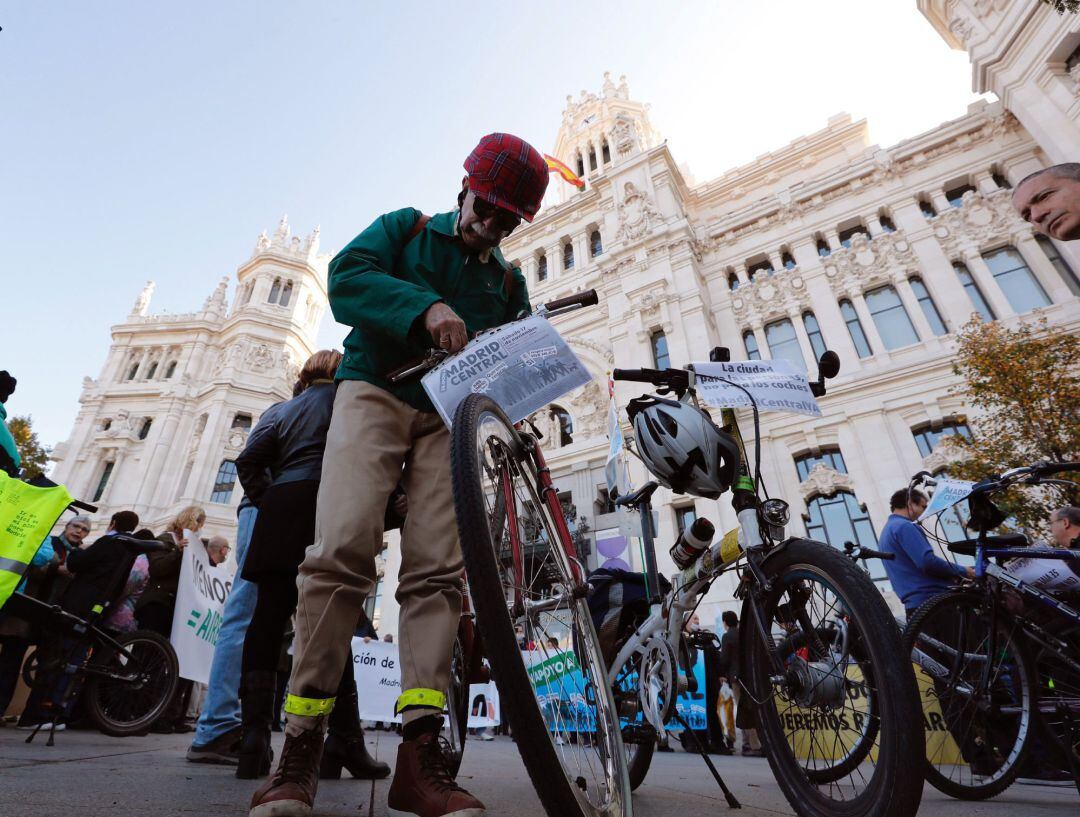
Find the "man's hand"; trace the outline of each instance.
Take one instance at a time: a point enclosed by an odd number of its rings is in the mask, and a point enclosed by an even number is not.
[[[437,302],[427,309],[424,314],[424,327],[429,332],[436,347],[444,350],[451,354],[458,352],[467,344],[468,338],[465,324],[460,318],[449,306],[442,302]]]
[[[970,567],[966,567],[966,577],[969,579],[975,579],[976,577],[975,568],[968,566]]]

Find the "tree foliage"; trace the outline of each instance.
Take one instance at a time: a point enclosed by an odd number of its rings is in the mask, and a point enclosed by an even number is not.
[[[32,430],[32,416],[13,416],[7,423],[10,432],[15,442],[22,461],[21,466],[24,478],[30,479],[44,474],[48,466],[48,459],[51,449],[40,442],[37,433]]]
[[[965,381],[956,391],[977,413],[970,423],[973,433],[971,441],[953,435],[947,441],[961,450],[964,458],[949,469],[951,475],[964,479],[981,480],[1013,468],[1042,461],[1076,461],[1080,456],[1080,337],[1048,326],[1045,318],[1037,324],[1022,324],[1016,329],[1008,329],[999,322],[981,323],[974,319],[958,333],[958,347],[953,371]],[[1077,502],[1078,488],[1047,487],[1036,490],[1014,490],[994,501],[1008,512],[1026,529],[1046,535],[1048,514],[1053,508]],[[1061,477],[1077,480],[1076,474]]]
[[[1076,13],[1080,8],[1080,0],[1040,0],[1050,5],[1060,14],[1068,13]]]

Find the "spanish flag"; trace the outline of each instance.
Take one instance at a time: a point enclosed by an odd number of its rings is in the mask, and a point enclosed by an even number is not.
[[[549,171],[558,173],[564,180],[581,189],[585,189],[585,182],[581,179],[567,166],[557,159],[547,154],[543,154]]]

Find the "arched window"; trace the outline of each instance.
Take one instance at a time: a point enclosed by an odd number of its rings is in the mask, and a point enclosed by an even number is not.
[[[233,429],[250,430],[252,426],[252,415],[248,413],[239,412],[234,415],[232,420],[231,427]]]
[[[886,348],[890,350],[916,343],[919,339],[896,291],[892,286],[883,286],[865,293],[865,300],[879,334]]]
[[[838,237],[842,246],[846,248],[850,248],[852,239],[857,235],[865,235],[869,240],[870,236],[865,226],[859,224],[839,232]]]
[[[293,281],[288,281],[284,284],[279,301],[279,304],[284,307],[289,305],[293,291]]]
[[[1043,235],[1035,235],[1036,240],[1046,255],[1067,285],[1074,296],[1080,296],[1080,282],[1070,266],[1061,255],[1052,240]]]
[[[857,313],[851,301],[846,299],[839,302],[839,306],[859,358],[865,358],[872,355],[872,350],[862,327]]]
[[[91,500],[91,502],[98,502],[102,497],[115,466],[115,462],[109,461],[104,464],[102,472]]]
[[[580,151],[576,155],[576,168],[578,177],[585,177],[585,170],[584,159]]]
[[[563,246],[563,265],[565,270],[569,270],[574,268],[575,263],[573,246],[571,242],[567,241]]]
[[[597,161],[595,147],[590,144],[589,151],[589,159],[590,171],[595,171],[597,168]]]
[[[751,281],[755,280],[758,275],[761,274],[772,276],[775,271],[771,262],[767,260],[753,264],[747,268],[748,276]]]
[[[733,272],[728,274],[727,281],[729,291],[733,291],[737,290],[740,284],[738,277],[736,273]]]
[[[991,171],[991,177],[996,186],[1000,189],[1011,189],[1012,185],[1008,181],[1006,177],[1001,173],[999,169],[996,168]]]
[[[1022,313],[1049,305],[1050,300],[1018,251],[1010,246],[992,252],[983,254],[983,258],[1012,308],[1018,313]]]
[[[235,462],[231,460],[223,460],[219,467],[212,490],[210,501],[218,503],[226,503],[230,502],[237,478],[237,472]]]
[[[895,224],[889,216],[883,214],[879,216],[879,222],[882,228],[883,232],[887,234],[896,232]]]
[[[150,417],[144,417],[137,435],[139,440],[145,440],[149,433],[154,419]]]
[[[598,257],[603,254],[603,248],[601,235],[599,230],[593,230],[590,235],[590,253],[593,258]]]
[[[602,141],[602,160],[605,165],[611,162],[611,155],[608,141],[605,136]]]
[[[940,336],[948,333],[931,295],[920,277],[911,277],[909,282],[927,321],[935,335]]]
[[[827,349],[819,324],[813,312],[808,311],[803,314],[802,319],[813,351],[817,359],[820,359]]]
[[[945,191],[945,196],[951,206],[956,207],[961,207],[963,203],[963,195],[968,192],[974,192],[975,188],[969,184],[962,184]]]
[[[670,358],[668,350],[668,344],[664,331],[657,331],[651,334],[650,341],[654,364],[656,369],[665,369],[670,367]]]
[[[281,278],[275,278],[272,285],[268,299],[267,299],[269,303],[276,303],[280,295],[281,285]]]
[[[818,465],[823,465],[841,474],[847,474],[846,465],[839,447],[821,448],[817,454],[811,452],[793,457],[800,480],[806,482],[812,469]]]
[[[781,261],[784,269],[788,270],[793,269],[797,266],[796,262],[791,253],[787,251],[783,251],[781,254]]]
[[[912,433],[921,455],[925,457],[930,455],[942,438],[954,435],[970,440],[972,435],[966,423],[955,419],[950,419],[936,425],[929,424],[913,428]]]
[[[784,359],[789,361],[798,369],[805,372],[807,368],[793,324],[789,319],[769,323],[765,327],[766,338],[772,359]]]
[[[537,281],[542,282],[546,281],[548,276],[548,268],[547,259],[545,254],[541,254],[538,258],[537,265]]]
[[[157,371],[159,365],[157,361],[150,362],[151,363],[146,376],[146,379],[153,379]]]
[[[825,238],[819,238],[816,243],[816,247],[819,257],[828,257],[831,253],[831,249]]]
[[[808,502],[807,531],[810,538],[825,542],[834,547],[841,548],[847,542],[876,549],[877,545],[876,533],[866,510],[861,507],[854,495],[846,491],[840,491],[830,497],[818,496]],[[874,580],[884,580],[886,576],[880,560],[865,560]]]
[[[177,365],[177,361],[170,361],[167,366],[164,375],[164,379],[170,379],[175,372]]]
[[[761,356],[756,337],[753,331],[747,329],[743,334],[743,341],[747,355],[747,359],[754,360],[760,360]]]
[[[130,367],[128,371],[126,379],[130,381],[135,379],[139,368],[139,363],[135,361]]]
[[[560,406],[554,405],[551,408],[552,418],[557,422],[559,431],[559,447],[563,447],[573,443],[573,425],[572,420],[568,412]]]
[[[952,266],[969,297],[975,310],[983,322],[989,322],[995,320],[995,314],[987,302],[972,275],[965,264],[960,262],[954,262]]]
[[[936,210],[930,200],[924,197],[920,197],[917,201],[920,210],[924,216],[928,219],[936,217],[937,213]]]

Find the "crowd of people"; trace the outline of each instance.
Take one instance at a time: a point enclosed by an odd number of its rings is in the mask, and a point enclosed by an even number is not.
[[[525,278],[500,255],[499,242],[538,211],[550,173],[542,155],[516,136],[495,132],[484,137],[467,158],[456,210],[429,217],[410,207],[381,215],[334,258],[329,267],[328,294],[335,319],[351,327],[343,353],[320,350],[304,364],[292,398],[264,411],[236,462],[244,495],[238,509],[235,581],[225,606],[206,693],[187,757],[192,762],[230,764],[241,779],[267,778],[250,799],[250,817],[308,817],[313,811],[319,778],[388,776],[391,768],[368,754],[359,718],[350,642],[354,635],[377,637],[362,608],[376,581],[375,559],[387,528],[402,527],[399,585],[401,693],[395,708],[403,723],[388,803],[394,811],[426,817],[484,813],[483,804],[456,782],[439,747],[451,653],[461,607],[461,559],[451,493],[449,433],[417,380],[392,384],[386,373],[436,347],[453,354],[475,333],[504,323],[530,310]],[[184,548],[205,547],[211,563],[221,564],[231,549],[222,538],[198,539],[207,514],[197,506],[185,508],[155,537],[131,510],[115,513],[101,537],[85,547],[92,525],[87,516],[76,516],[41,545],[21,590],[77,613],[108,599],[108,626],[120,631],[143,628],[170,636]],[[696,621],[687,622],[687,640],[707,652],[708,749],[732,753],[740,723],[744,756],[762,755],[750,712],[740,713],[738,617],[726,611],[722,638],[705,640]],[[965,571],[934,556],[914,520],[926,498],[907,491],[892,498],[894,514],[883,532],[881,548],[898,553],[885,567],[909,610]],[[1061,240],[1080,239],[1080,164],[1055,167],[1023,180],[1014,193],[1014,205],[1039,230]],[[14,617],[0,615],[0,711],[5,710],[17,685],[22,659],[36,635]],[[121,587],[103,586],[106,568],[122,555],[112,539],[118,533],[157,539],[166,547],[136,559]],[[187,733],[191,681],[179,686],[153,731]],[[1054,537],[1060,546],[1075,546],[1080,510],[1067,508],[1054,512]],[[0,467],[17,474],[18,452],[0,421]],[[286,716],[284,745],[275,768],[270,743],[282,706]],[[42,723],[41,701],[30,698],[19,725],[31,728]],[[295,629],[287,686],[279,678],[290,621]],[[16,381],[4,371],[0,375],[0,420]]]

